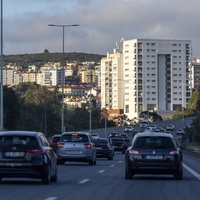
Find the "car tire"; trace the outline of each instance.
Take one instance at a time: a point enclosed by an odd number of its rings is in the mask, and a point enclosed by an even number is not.
[[[183,170],[182,169],[178,172],[180,173],[174,174],[175,181],[176,180],[182,180],[183,178]]]
[[[61,165],[63,163],[62,160],[57,160],[57,165]]]
[[[125,154],[125,150],[122,150],[122,154]]]
[[[108,160],[113,160],[113,154],[111,154],[110,156],[109,154]]]
[[[51,169],[49,165],[47,171],[45,171],[42,177],[42,183],[46,185],[48,185],[50,182],[51,176],[50,175],[50,171]]]
[[[95,161],[93,157],[91,161],[89,161],[89,165],[91,165],[91,166],[95,165]]]
[[[130,171],[126,169],[125,170],[125,179],[132,179],[133,177],[133,173]]]
[[[51,177],[51,182],[57,182],[58,170],[57,164],[56,166],[55,172],[54,176]]]

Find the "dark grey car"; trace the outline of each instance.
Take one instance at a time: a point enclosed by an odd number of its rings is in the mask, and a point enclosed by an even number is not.
[[[85,132],[64,132],[61,137],[60,142],[57,143],[58,148],[56,152],[58,157],[58,164],[63,164],[67,161],[78,162],[88,162],[90,166],[91,165],[96,165],[96,150],[95,145],[92,141],[92,139],[89,133]]]
[[[0,180],[5,177],[6,178],[16,178],[14,177],[23,178],[34,178],[38,179],[38,178],[42,180],[43,184],[49,184],[50,181],[57,182],[57,157],[43,133],[30,131],[4,131],[0,133]]]
[[[173,175],[175,179],[182,180],[183,175],[182,162],[182,154],[181,150],[177,147],[173,135],[165,133],[149,132],[150,133],[144,133],[136,134],[133,140],[131,147],[128,148],[125,154],[125,179],[131,179],[136,174],[169,174]]]

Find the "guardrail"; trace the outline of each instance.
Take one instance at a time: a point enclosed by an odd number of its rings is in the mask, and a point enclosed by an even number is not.
[[[200,148],[197,148],[190,146],[189,140],[188,138],[184,140],[183,141],[182,137],[180,137],[176,139],[177,143],[179,147],[181,146],[185,147],[184,151],[183,149],[182,152],[195,157],[198,158],[200,158]]]

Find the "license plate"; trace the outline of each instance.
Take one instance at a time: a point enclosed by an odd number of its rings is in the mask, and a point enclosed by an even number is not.
[[[96,147],[96,149],[101,149],[101,147]]]
[[[164,158],[160,155],[147,155],[146,158],[149,159],[157,159],[158,160]]]
[[[4,156],[9,157],[21,157],[25,156],[25,152],[4,152]]]
[[[65,152],[68,154],[82,154],[82,151],[78,150],[69,150]]]

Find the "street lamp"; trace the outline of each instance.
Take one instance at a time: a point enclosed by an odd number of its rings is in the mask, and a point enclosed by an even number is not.
[[[78,24],[66,25],[49,24],[48,24],[48,26],[62,27],[63,31],[63,38],[62,53],[62,71],[61,75],[62,79],[61,77],[62,93],[62,114],[61,118],[62,116],[61,131],[61,135],[64,131],[65,133],[64,122],[64,78],[65,80],[64,76],[65,78],[64,73],[64,33],[65,27],[78,26],[79,26]]]
[[[0,114],[0,131],[3,131],[3,0],[1,0],[1,69],[0,82],[1,80],[0,85],[0,111],[1,109]]]

